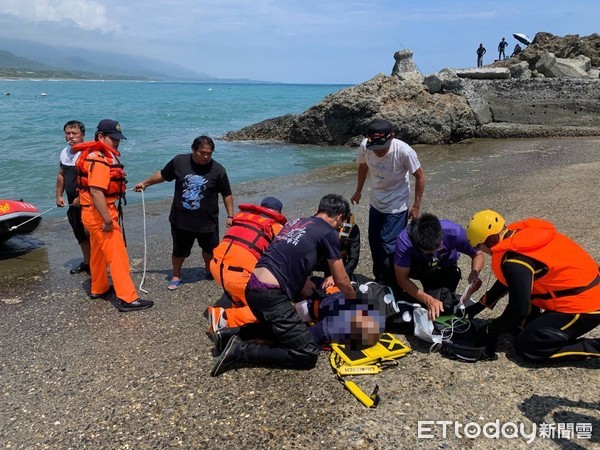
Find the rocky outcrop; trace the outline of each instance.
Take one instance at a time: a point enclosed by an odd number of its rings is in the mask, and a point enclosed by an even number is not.
[[[595,128],[600,135],[600,81],[562,79],[542,79],[491,81],[459,80],[445,85],[447,90],[468,97],[470,106],[475,110],[478,102],[480,110],[484,106],[489,109],[489,120],[478,120],[478,126],[490,123],[505,123],[527,125],[536,125],[548,127],[570,127]],[[481,113],[478,117],[485,116]]]
[[[589,74],[587,73],[591,68],[590,59],[582,55],[572,59],[558,58],[552,53],[547,53],[538,59],[535,68],[537,72],[542,73],[545,77],[558,78],[590,78]]]
[[[423,76],[413,60],[413,52],[407,49],[399,51],[394,54],[395,64],[392,70],[392,76],[396,76],[403,80],[409,80],[421,82],[423,81]]]
[[[383,117],[389,120],[395,125],[398,136],[410,143],[443,143],[454,142],[474,136],[476,124],[474,115],[465,98],[455,94],[432,95],[422,83],[409,80],[401,81],[398,77],[381,74],[366,82],[340,91],[327,97],[323,101],[290,120],[280,121],[285,125],[273,133],[272,138],[300,144],[333,145],[358,145],[368,125],[374,118]],[[268,138],[263,133],[280,122],[266,121],[223,136],[228,140],[240,140],[253,139],[257,136]]]
[[[535,66],[536,58],[547,53],[552,53],[558,58],[566,58],[570,59],[575,58],[580,55],[584,55],[590,58],[591,67],[600,67],[600,35],[595,33],[589,36],[569,35],[562,37],[545,32],[538,32],[533,40],[532,44],[525,49],[520,56]]]
[[[538,33],[532,44],[516,57],[476,69],[448,69],[423,77],[412,60],[412,52],[406,49],[394,54],[395,62],[391,77],[381,74],[362,84],[341,90],[299,115],[288,115],[268,120],[222,136],[227,140],[277,140],[300,144],[329,145],[358,145],[369,123],[376,118],[385,118],[395,125],[396,136],[411,144],[446,144],[472,137],[518,137],[580,135],[600,135],[600,84],[598,66],[600,59],[600,36],[594,35],[587,38],[568,36],[562,41],[547,33]]]

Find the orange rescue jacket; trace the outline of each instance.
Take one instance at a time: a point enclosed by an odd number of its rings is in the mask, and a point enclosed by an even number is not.
[[[81,152],[77,162],[77,189],[80,191],[89,191],[88,178],[88,170],[85,162],[91,163],[90,168],[96,163],[108,165],[110,172],[110,180],[108,188],[104,193],[108,200],[113,199],[115,200],[124,196],[127,181],[123,166],[117,157],[121,155],[117,150],[111,148],[99,141],[93,141],[74,145],[73,149]],[[90,154],[97,151],[98,155]]]
[[[276,233],[273,229],[273,225],[277,223],[284,225],[287,220],[282,214],[267,208],[261,206],[250,204],[239,204],[240,212],[235,215],[232,220],[232,225],[227,231],[224,236],[223,241],[238,245],[248,249],[258,260],[262,255],[273,239]]]
[[[502,284],[507,285],[501,266],[505,261],[507,252],[513,252],[530,257],[540,262],[546,267],[534,274],[531,298],[533,305],[546,310],[568,313],[587,313],[600,310],[600,274],[598,264],[583,248],[566,236],[558,232],[550,222],[538,219],[531,218],[507,226],[508,230],[516,231],[511,236],[502,240],[492,248],[492,268],[495,275]]]

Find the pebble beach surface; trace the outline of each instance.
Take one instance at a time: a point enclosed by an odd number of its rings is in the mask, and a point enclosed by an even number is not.
[[[65,219],[44,222],[34,235],[8,241],[0,252],[0,441],[2,448],[104,448],[157,449],[170,448],[377,449],[600,448],[600,360],[548,367],[525,363],[514,354],[511,335],[500,338],[497,361],[469,364],[446,359],[430,351],[429,345],[410,335],[396,335],[414,349],[396,367],[373,376],[354,377],[367,394],[378,384],[381,401],[376,409],[366,409],[335,380],[325,352],[311,371],[241,368],[212,379],[209,375],[214,359],[211,340],[207,336],[206,307],[222,300],[222,290],[212,281],[206,281],[198,249],[184,264],[184,282],[176,292],[167,291],[171,242],[167,217],[170,201],[160,202],[126,207],[126,232],[134,282],[149,292],[141,296],[156,301],[153,309],[120,314],[108,300],[88,300],[89,281],[86,275],[69,275],[68,268],[78,265],[80,256]],[[465,225],[473,213],[486,207],[497,210],[510,222],[533,216],[549,220],[599,260],[600,138],[544,140],[474,141],[447,147],[416,148],[428,179],[421,212],[431,212]],[[315,171],[304,175],[235,186],[235,204],[273,195],[284,201],[287,218],[312,215],[322,195],[334,191],[350,198],[355,189],[356,167],[347,165]],[[368,192],[366,187],[361,204],[352,208],[363,235],[361,259],[357,271],[360,282],[371,278],[371,261],[367,242]],[[529,437],[508,425],[495,437],[485,437],[481,429],[490,422],[499,425],[513,423]],[[591,433],[574,433],[577,424],[591,424]],[[485,285],[493,283],[487,264],[482,276]],[[491,318],[503,310],[504,299],[495,311],[482,314]],[[553,437],[540,437],[543,428],[554,429]],[[560,424],[574,432],[558,435]],[[600,338],[599,328],[589,335]],[[463,273],[469,261],[462,260]]]

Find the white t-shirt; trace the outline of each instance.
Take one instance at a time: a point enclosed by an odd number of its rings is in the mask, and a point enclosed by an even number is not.
[[[381,159],[373,151],[366,148],[367,139],[363,140],[359,148],[357,160],[359,164],[366,163],[369,169],[371,181],[370,205],[380,212],[385,213],[398,213],[407,210],[410,191],[409,174],[413,174],[421,167],[416,152],[405,142],[394,138],[388,151]]]
[[[65,166],[75,166],[78,158],[79,158],[80,152],[72,153],[71,151],[71,147],[66,147],[61,151],[60,156],[60,163]]]

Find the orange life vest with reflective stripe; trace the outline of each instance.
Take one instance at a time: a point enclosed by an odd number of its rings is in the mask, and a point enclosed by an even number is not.
[[[507,259],[506,252],[514,252],[535,259],[546,267],[534,275],[531,298],[533,304],[541,309],[567,313],[585,313],[600,310],[600,274],[598,264],[583,248],[566,236],[558,232],[550,222],[538,219],[531,218],[507,226],[508,230],[515,231],[512,235],[502,240],[492,248],[492,268],[495,275],[500,282],[507,285],[501,266]]]
[[[118,150],[114,149],[99,141],[94,141],[74,145],[73,149],[81,152],[76,164],[77,170],[77,189],[80,191],[89,191],[88,178],[88,171],[85,162],[91,163],[90,168],[95,164],[103,164],[109,166],[110,178],[108,188],[104,193],[107,198],[117,199],[123,197],[126,189],[126,177],[123,167],[118,158],[119,154]],[[98,155],[91,153],[96,151]]]
[[[249,204],[239,204],[240,212],[235,215],[232,220],[232,225],[227,231],[224,236],[223,241],[238,245],[248,249],[258,260],[262,255],[273,239],[276,233],[273,230],[273,225],[277,223],[284,225],[287,220],[282,214],[267,208],[261,206]]]

